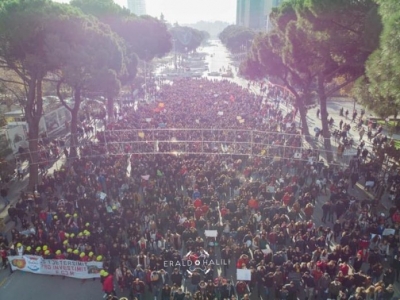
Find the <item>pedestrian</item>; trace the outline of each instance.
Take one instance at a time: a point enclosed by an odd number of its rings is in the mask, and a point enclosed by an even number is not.
[[[111,295],[116,296],[116,293],[114,289],[113,275],[108,273],[109,272],[105,272],[104,275],[103,287],[103,291],[104,291],[107,297]]]
[[[355,122],[357,115],[357,110],[354,110],[353,114],[352,115],[352,123]]]
[[[313,278],[307,270],[302,277],[303,282],[304,286],[305,295],[305,299],[311,300],[314,299],[315,285],[316,287],[314,276]]]
[[[66,158],[68,159],[69,155],[68,149],[66,148],[64,148],[63,151]]]
[[[136,278],[133,283],[132,285],[130,295],[131,293],[131,299],[135,298],[138,300],[143,300],[145,291],[145,283],[138,278]]]
[[[322,222],[325,223],[326,223],[326,220],[328,216],[329,212],[331,208],[331,201],[329,201],[327,202],[322,205],[322,209],[323,215],[321,219]]]
[[[17,166],[17,175],[18,181],[22,180],[24,175],[23,169],[21,163],[18,163]]]
[[[395,280],[396,278],[397,282],[400,282],[400,247],[396,247],[396,249],[394,249],[393,264],[393,265],[395,272]]]
[[[16,227],[18,224],[18,209],[16,208],[12,205],[8,208],[8,214],[11,220],[14,221]]]
[[[10,201],[8,197],[8,188],[4,185],[0,190],[0,195],[5,202],[5,204],[7,207],[10,203]]]
[[[342,283],[340,282],[338,277],[335,277],[334,281],[331,282],[329,286],[329,291],[331,300],[332,299],[338,299],[339,293],[341,292],[342,288]]]
[[[306,219],[307,220],[311,220],[311,218],[313,214],[314,210],[314,206],[310,203],[309,203],[305,206],[304,211],[304,212]]]
[[[360,131],[359,132],[359,141],[361,141],[362,140],[365,133],[365,131],[364,127],[361,127]]]
[[[6,269],[8,263],[7,258],[7,250],[5,245],[3,243],[0,248],[0,254],[2,261],[2,269]]]
[[[373,136],[372,131],[369,127],[367,134],[367,136],[370,143]]]
[[[359,179],[359,175],[358,172],[354,171],[354,173],[353,171],[350,177],[351,184],[351,188],[354,189],[356,184],[357,183]]]

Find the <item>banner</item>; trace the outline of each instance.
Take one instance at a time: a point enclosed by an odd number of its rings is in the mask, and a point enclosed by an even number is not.
[[[251,270],[249,269],[237,269],[237,280],[244,281],[251,281]]]
[[[208,237],[215,237],[215,239],[218,235],[218,231],[216,230],[205,230],[205,236]]]
[[[98,278],[100,277],[100,272],[103,267],[103,262],[85,262],[62,259],[45,259],[40,256],[30,255],[24,255],[22,256],[9,256],[8,258],[13,271],[18,270],[37,274],[52,275],[56,275],[77,278],[81,279]]]

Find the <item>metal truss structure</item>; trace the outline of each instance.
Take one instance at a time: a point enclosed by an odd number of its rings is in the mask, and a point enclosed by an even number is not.
[[[172,129],[163,128],[151,129],[115,130],[109,130],[97,133],[97,140],[95,143],[91,142],[90,146],[80,143],[81,155],[86,156],[111,155],[145,154],[152,155],[166,154],[181,155],[242,155],[256,157],[272,157],[276,159],[289,159],[308,160],[316,154],[316,151],[306,146],[303,142],[303,137],[299,134],[292,134],[281,132],[268,132],[253,130],[197,128],[188,129],[176,128]]]

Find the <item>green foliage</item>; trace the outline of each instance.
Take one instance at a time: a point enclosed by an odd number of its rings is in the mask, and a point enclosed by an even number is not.
[[[386,156],[390,158],[396,160],[394,161],[399,161],[400,159],[400,149],[397,149],[395,146],[395,142],[393,139],[390,143],[386,143],[381,147],[376,150],[376,154],[379,160],[383,162],[385,157]]]
[[[128,10],[120,7],[111,0],[73,0],[70,4],[80,8],[84,12],[95,16],[104,23],[109,25],[111,29],[123,38],[127,45],[128,53],[133,64],[130,69],[134,70],[136,75],[136,68],[137,62],[136,55],[140,59],[149,61],[156,57],[161,57],[170,52],[172,48],[171,36],[168,31],[165,22],[149,16],[145,16],[137,17],[130,14]],[[129,53],[134,52],[136,56]],[[134,76],[129,77],[134,78]]]
[[[377,45],[378,34],[369,31],[379,19],[376,15],[376,4],[371,0],[288,0],[271,12],[271,22],[275,27],[274,31],[255,39],[249,59],[241,68],[247,75],[252,70],[252,76],[262,74],[255,66],[255,62],[259,62],[266,75],[277,78],[292,91],[296,98],[296,106],[301,108],[314,92],[318,94],[321,108],[322,129],[325,137],[329,138],[329,130],[327,119],[326,99],[342,88],[355,80],[363,74],[365,62]],[[331,154],[329,139],[325,139],[326,150]],[[305,119],[304,114],[300,109],[302,120]],[[223,35],[221,40],[227,38]]]
[[[174,41],[174,51],[181,53],[184,53],[194,51],[199,47],[206,37],[202,31],[186,26],[178,26],[170,27],[169,31]]]
[[[372,84],[369,80],[367,76],[361,76],[355,83],[351,92],[352,95],[357,101],[376,113],[379,117],[384,118],[395,115],[396,113],[400,111],[400,103],[396,102],[394,98],[386,93],[380,89],[375,88],[375,83]],[[375,52],[373,55],[375,56]]]
[[[372,107],[379,115],[392,115],[399,110],[400,102],[400,87],[399,83],[400,75],[400,37],[398,33],[400,29],[400,2],[391,0],[384,0],[386,1],[376,0],[379,5],[379,12],[382,18],[383,28],[380,41],[380,47],[369,58],[366,65],[367,87],[372,99],[368,101],[380,104]],[[384,108],[388,108],[387,112],[383,112]],[[363,103],[367,102],[363,98]]]
[[[199,31],[201,32],[202,36],[202,41],[203,43],[208,41],[210,38],[211,37],[209,32],[204,30]]]
[[[241,63],[239,67],[239,74],[244,77],[250,80],[257,80],[265,78],[267,74],[264,68],[262,67],[257,59],[251,55],[249,55],[246,59],[246,60]]]
[[[239,52],[247,49],[251,44],[256,34],[254,31],[249,28],[241,26],[234,25],[230,25],[223,30],[219,35],[221,41],[230,51],[235,52]]]
[[[71,5],[79,8],[86,14],[94,15],[101,20],[114,19],[116,15],[122,17],[129,16],[130,14],[129,10],[118,5],[112,0],[72,0],[70,3]]]
[[[302,121],[303,133],[309,135],[308,126],[306,120],[306,113],[305,104],[310,94],[310,89],[312,81],[311,77],[301,73],[290,67],[285,60],[285,49],[287,46],[285,42],[285,33],[276,28],[275,30],[266,34],[260,34],[255,37],[249,54],[246,60],[240,66],[240,74],[253,79],[260,79],[268,76],[270,80],[284,84],[292,93],[295,97],[295,106],[299,109],[299,113]]]
[[[17,1],[9,1],[3,4],[0,11],[0,36],[1,40],[0,51],[0,56],[7,65],[8,68],[17,71],[23,78],[26,82],[27,77],[42,77],[49,71],[53,71],[57,69],[57,64],[53,60],[49,59],[52,49],[48,43],[50,37],[58,34],[57,30],[62,30],[64,35],[73,35],[74,33],[63,28],[64,24],[76,16],[79,13],[71,7],[67,5],[55,3],[45,0],[34,0],[28,1],[21,0]],[[26,70],[24,77],[20,71]]]
[[[44,78],[51,72],[56,72],[59,68],[59,62],[54,59],[54,51],[59,51],[61,38],[54,38],[60,36],[71,41],[77,33],[68,26],[83,15],[80,11],[66,4],[55,3],[47,0],[12,0],[2,2],[0,9],[0,66],[8,72],[13,72],[24,85],[26,101],[24,107],[25,117],[29,127],[29,149],[31,153],[29,171],[29,185],[32,189],[38,181],[38,152],[39,122],[43,113],[42,84]]]
[[[172,47],[172,41],[170,32],[168,31],[165,23],[155,18],[148,16],[141,16],[140,18],[135,17],[125,18],[119,22],[121,23],[112,25],[112,29],[122,37],[126,41],[128,49],[133,52],[142,60],[149,61],[156,57],[162,57],[171,51]]]
[[[81,89],[87,92],[100,92],[106,95],[117,95],[119,91],[119,81],[117,75],[125,73],[125,50],[123,41],[105,25],[92,16],[74,18],[70,23],[66,24],[69,31],[75,32],[73,36],[57,34],[49,37],[49,42],[53,45],[52,60],[59,64],[60,76],[64,84],[65,82],[74,89]]]

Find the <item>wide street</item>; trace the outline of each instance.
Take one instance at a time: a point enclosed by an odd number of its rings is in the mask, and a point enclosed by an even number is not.
[[[101,285],[99,279],[94,280],[81,280],[70,278],[63,279],[61,276],[53,276],[39,275],[22,272],[15,272],[11,275],[8,276],[8,270],[2,270],[0,273],[0,299],[5,300],[15,300],[13,299],[24,300],[54,299],[61,300],[89,300],[102,299],[103,293],[101,290]]]
[[[15,299],[22,300],[50,299],[65,300],[77,299],[88,300],[102,299],[103,294],[99,280],[81,280],[56,276],[35,275],[21,272],[15,272],[10,275],[8,270],[0,270],[0,300],[11,300]],[[208,54],[206,59],[209,68],[209,72],[218,72],[222,68],[227,68],[231,62],[228,51],[222,45],[219,41],[214,41],[214,46],[203,47],[201,51]],[[328,107],[328,112],[335,120],[335,125],[340,121],[339,112],[340,107],[343,107],[351,112],[354,104],[352,102],[338,101],[330,101]],[[322,225],[320,219],[322,215],[321,205],[328,199],[328,195],[321,195],[317,200],[313,219],[317,227]],[[320,127],[320,122],[316,117],[316,107],[309,111],[308,119],[310,129],[316,127]],[[350,192],[359,199],[363,199],[366,197],[364,192],[360,189],[355,189]],[[247,88],[247,81],[236,76],[232,80]],[[15,189],[12,195],[15,202],[18,192],[18,183],[15,183]],[[234,269],[232,266],[227,277],[229,278],[233,275]],[[127,292],[121,293],[117,290],[118,296],[127,295]],[[7,223],[7,229],[11,229],[12,223]],[[356,131],[352,133],[357,141],[358,140]],[[254,91],[258,91],[258,87],[253,87]],[[221,272],[220,267],[216,271]],[[2,215],[4,218],[5,214],[3,211]],[[282,106],[282,110],[287,108]],[[360,110],[360,106],[356,107]]]

